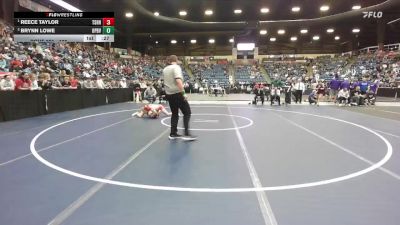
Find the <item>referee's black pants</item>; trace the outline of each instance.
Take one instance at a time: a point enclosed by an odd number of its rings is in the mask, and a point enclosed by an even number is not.
[[[172,113],[171,120],[171,130],[170,135],[174,135],[177,134],[177,128],[179,117],[179,108],[183,114],[184,121],[185,135],[190,135],[189,132],[189,123],[191,115],[191,110],[188,102],[181,93],[177,93],[170,95],[166,95],[166,99],[168,100],[170,108]]]

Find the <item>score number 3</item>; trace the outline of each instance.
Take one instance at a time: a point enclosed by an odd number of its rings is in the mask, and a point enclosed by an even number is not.
[[[103,26],[114,26],[114,18],[103,18]]]

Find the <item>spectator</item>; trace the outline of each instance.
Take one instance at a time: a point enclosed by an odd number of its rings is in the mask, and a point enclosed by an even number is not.
[[[0,71],[4,72],[8,72],[9,71],[8,68],[7,62],[3,55],[1,53],[0,56]]]
[[[52,79],[51,80],[52,89],[61,89],[63,87],[61,83],[58,78],[59,77],[57,77],[53,75]]]
[[[61,82],[61,86],[64,88],[70,88],[71,87],[71,83],[69,77],[64,77],[63,81]]]
[[[265,97],[266,97],[266,101],[269,101],[271,91],[269,85],[265,85],[264,89]]]
[[[344,80],[345,81],[341,82],[340,87],[340,89],[345,89],[349,90],[350,86],[350,83],[348,78],[344,78]]]
[[[365,77],[363,77],[361,82],[359,84],[360,90],[362,95],[365,95],[367,92],[370,85],[370,82],[366,80],[368,79]]]
[[[24,72],[21,72],[18,78],[15,82],[15,90],[30,90],[31,86],[31,81],[28,74]]]
[[[273,102],[276,101],[277,101],[279,106],[281,105],[280,102],[280,88],[278,87],[274,87],[273,85],[271,92],[271,105],[273,105]]]
[[[93,81],[89,78],[84,77],[86,78],[84,78],[83,87],[85,89],[93,89],[94,87]]]
[[[145,99],[152,103],[153,102],[155,102],[157,94],[157,92],[153,86],[154,85],[149,85],[147,89],[145,90],[144,95],[144,99]]]
[[[96,82],[95,84],[98,89],[105,89],[105,85],[103,79],[101,77],[97,76],[96,78]]]
[[[255,96],[254,98],[254,102],[257,103],[257,98],[259,97],[261,100],[263,106],[264,104],[265,96],[264,87],[265,86],[256,84],[254,87],[254,92]]]
[[[336,76],[331,80],[329,84],[330,92],[329,91],[330,100],[333,100],[336,104],[336,100],[340,87],[341,83],[338,79],[338,75],[334,75]]]
[[[23,65],[22,61],[17,58],[19,57],[14,57],[14,58],[11,62],[11,67],[12,71],[16,71],[17,72],[22,70],[23,69]]]
[[[72,75],[70,77],[69,75],[70,87],[70,88],[75,89],[80,89],[80,84],[78,79]]]
[[[358,85],[355,89],[353,97],[351,99],[351,105],[353,106],[357,106],[364,105],[364,97],[361,91],[359,86]]]
[[[31,74],[29,75],[31,82],[31,88],[29,89],[34,90],[42,90],[40,86],[39,88],[37,77],[35,74]]]
[[[352,98],[354,95],[354,93],[356,89],[358,86],[358,82],[357,82],[353,80],[351,80],[349,85],[350,97]]]
[[[295,84],[293,88],[295,91],[294,90],[295,102],[298,103],[298,101],[301,105],[302,101],[302,96],[305,90],[305,86],[303,82],[302,83],[302,79],[299,78]]]
[[[43,90],[48,90],[52,88],[52,84],[50,78],[50,74],[46,73],[44,73],[39,76],[38,86]]]
[[[338,93],[338,98],[339,106],[341,105],[345,105],[349,103],[350,103],[350,93],[347,88],[345,88],[341,89]]]
[[[375,95],[376,95],[379,87],[380,82],[379,79],[375,79],[375,81],[371,83],[370,84],[369,88],[370,92],[374,94]]]
[[[142,101],[142,98],[140,85],[138,81],[136,81],[138,80],[134,81],[132,86],[134,90],[134,93],[133,100],[136,102]]]
[[[0,80],[0,90],[3,91],[13,91],[15,89],[15,85],[14,82],[9,75],[5,75],[3,80],[2,78],[1,82]]]
[[[321,82],[323,81],[319,80],[317,86],[316,85],[317,95],[317,106],[319,106],[319,103],[321,100],[325,95],[325,85]]]
[[[123,88],[127,88],[127,86],[126,79],[124,78],[122,78],[119,83],[120,87]]]
[[[367,105],[375,105],[376,97],[375,91],[374,93],[372,89],[369,90],[368,90],[365,96],[366,96],[365,101]]]
[[[310,105],[313,104],[317,105],[318,101],[317,103],[317,97],[318,99],[317,94],[318,96],[317,91],[318,90],[313,90],[308,97],[308,100]]]
[[[119,83],[118,81],[117,83],[117,81],[113,79],[112,81],[111,79],[110,86],[112,88],[120,88]]]

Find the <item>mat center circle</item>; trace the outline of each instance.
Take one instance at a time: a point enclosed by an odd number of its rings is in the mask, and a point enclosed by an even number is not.
[[[199,131],[225,131],[230,130],[241,129],[246,128],[253,125],[253,120],[246,117],[236,115],[226,114],[222,114],[204,113],[202,114],[191,114],[191,118],[190,123],[191,127],[190,130]],[[170,127],[171,117],[166,117],[161,120],[161,124],[165,126]],[[237,126],[235,127],[232,120],[236,120]],[[180,121],[183,121],[183,117],[180,116]],[[178,126],[178,129],[185,129],[182,127]]]

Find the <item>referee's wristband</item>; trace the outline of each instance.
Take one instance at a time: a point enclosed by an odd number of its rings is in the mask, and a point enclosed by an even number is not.
[[[186,95],[185,91],[183,91],[181,92],[183,96],[187,96]]]

